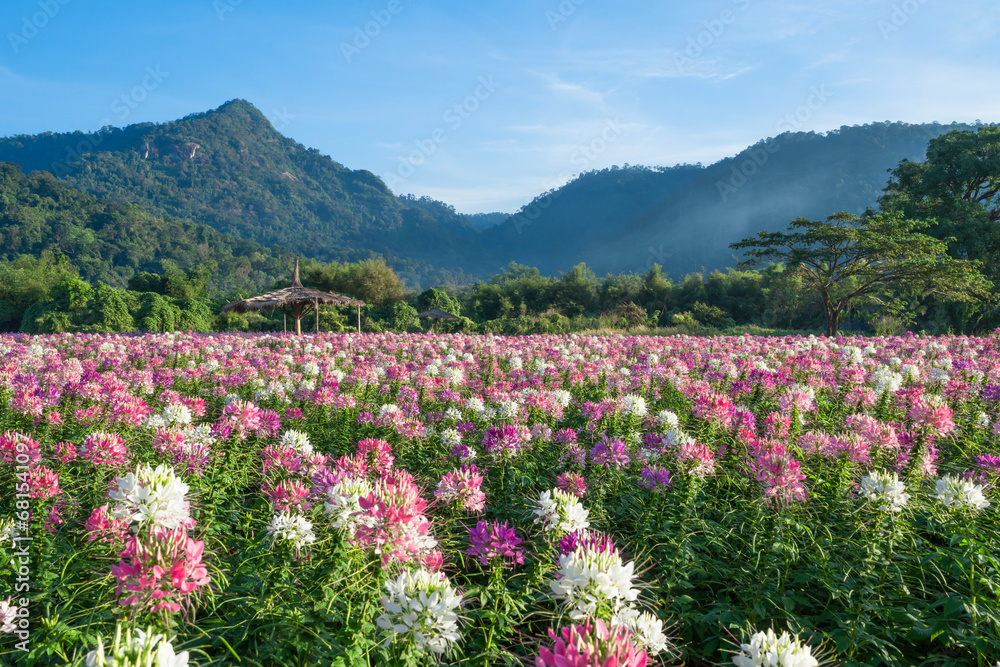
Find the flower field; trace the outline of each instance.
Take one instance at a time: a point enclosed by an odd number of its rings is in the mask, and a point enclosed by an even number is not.
[[[659,665],[994,665],[1000,658],[1000,497],[1000,338],[756,338],[401,335],[70,335],[0,337],[0,663],[23,665],[538,665],[549,667]]]

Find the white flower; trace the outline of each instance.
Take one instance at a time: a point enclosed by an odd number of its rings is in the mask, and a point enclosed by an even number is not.
[[[860,494],[864,497],[877,503],[882,503],[878,509],[891,512],[900,512],[910,498],[909,494],[905,493],[905,484],[899,480],[896,472],[874,471],[871,476],[863,476],[860,486]]]
[[[572,395],[568,390],[558,389],[551,392],[550,397],[551,401],[565,408],[569,405]]]
[[[894,393],[901,388],[904,380],[903,375],[892,370],[887,366],[880,366],[873,371],[870,377],[876,395],[880,396],[885,393]]]
[[[509,358],[509,365],[512,370],[518,370],[522,368],[523,363],[520,357],[515,355]]]
[[[679,425],[679,420],[677,415],[673,411],[667,410],[661,410],[657,415],[657,419],[662,426],[672,429],[677,429]]]
[[[267,534],[273,543],[282,542],[289,542],[296,551],[301,550],[305,545],[314,543],[316,539],[311,522],[303,516],[283,511],[274,515],[266,529]]]
[[[302,454],[307,455],[312,454],[313,448],[307,434],[296,430],[288,430],[282,436],[280,442],[282,446],[291,448]]]
[[[633,586],[634,572],[634,562],[624,564],[618,551],[598,551],[588,547],[580,547],[573,553],[561,555],[559,560],[558,577],[549,582],[553,597],[564,605],[570,618],[579,620],[587,616],[603,617],[607,620],[638,597],[638,589]]]
[[[443,428],[440,433],[441,443],[450,448],[462,443],[461,435],[455,428]]]
[[[390,633],[383,645],[387,646],[394,641],[410,642],[419,651],[430,651],[437,654],[443,654],[449,646],[459,640],[456,610],[461,602],[461,595],[457,595],[444,573],[431,573],[421,569],[402,572],[397,579],[387,581],[385,585],[388,594],[380,597],[385,612],[375,620],[380,627]]]
[[[509,420],[517,416],[520,407],[517,401],[511,400],[507,400],[499,402],[495,409],[497,418]]]
[[[0,600],[0,634],[13,634],[17,628],[16,624],[16,620],[18,612],[18,608],[10,603],[11,599],[9,596],[6,600]]]
[[[553,489],[541,493],[539,498],[536,502],[537,508],[532,511],[536,516],[534,523],[542,523],[545,532],[553,532],[558,535],[567,534],[576,530],[581,530],[589,527],[589,511],[581,505],[576,497],[559,489]]]
[[[947,507],[960,509],[967,505],[976,511],[990,506],[990,502],[983,497],[983,486],[975,484],[971,481],[952,475],[946,475],[937,480],[936,487],[936,498]]]
[[[673,652],[673,647],[663,630],[663,622],[650,612],[646,611],[636,614],[634,609],[629,608],[626,613],[618,615],[617,620],[632,632],[632,640],[638,649],[646,651],[648,655],[653,656],[663,652]]]
[[[120,625],[109,653],[105,653],[102,639],[98,638],[98,648],[88,653],[86,657],[86,667],[188,667],[188,651],[176,655],[171,643],[161,634],[150,635],[137,628],[134,637],[128,629],[123,639]]]
[[[373,489],[370,483],[362,479],[345,479],[328,488],[327,493],[328,499],[324,504],[324,510],[330,518],[332,526],[350,537],[354,536],[356,528],[359,522],[362,509],[359,502],[359,497],[369,495]]]
[[[461,369],[455,368],[445,368],[441,376],[448,380],[451,385],[458,385],[464,383],[464,373]]]
[[[811,656],[811,648],[803,644],[796,638],[783,631],[780,636],[776,636],[772,628],[765,633],[761,632],[755,633],[751,638],[749,643],[742,644],[740,654],[733,656],[733,664],[737,667],[818,667],[818,660]]]
[[[629,394],[622,398],[623,411],[626,415],[640,417],[646,416],[647,412],[646,400],[640,396]]]
[[[142,524],[149,523],[156,527],[161,527],[169,530],[187,526],[190,522],[189,508],[185,496],[189,489],[188,485],[179,479],[169,466],[161,465],[154,469],[147,465],[140,465],[134,473],[128,473],[125,478],[116,477],[117,489],[109,494],[111,499],[117,502],[111,513],[115,518],[128,519],[130,523],[134,523],[133,530],[138,531]]]
[[[183,425],[190,424],[192,420],[192,414],[190,410],[186,405],[180,404],[170,404],[165,407],[162,412],[162,417],[169,425]]]

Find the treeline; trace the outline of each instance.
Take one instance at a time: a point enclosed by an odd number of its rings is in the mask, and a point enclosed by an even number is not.
[[[673,281],[657,264],[644,274],[609,274],[600,279],[583,263],[557,276],[544,276],[536,269],[511,263],[504,272],[473,284],[408,291],[399,276],[382,260],[343,263],[303,260],[300,274],[304,286],[351,295],[369,304],[361,311],[362,331],[427,331],[433,323],[416,318],[419,312],[437,308],[456,315],[458,319],[439,322],[439,331],[510,334],[656,330],[695,333],[714,332],[823,331],[824,313],[815,293],[804,287],[801,275],[778,264],[759,270],[693,273]],[[278,311],[221,314],[224,303],[254,295],[246,290],[213,296],[211,269],[203,264],[184,271],[174,266],[163,272],[139,272],[122,288],[83,280],[67,256],[47,253],[38,258],[23,256],[11,262],[0,262],[0,329],[27,333],[165,331],[280,331],[294,325]],[[843,328],[848,332],[896,333],[914,325],[931,333],[982,329],[987,323],[956,318],[955,306],[945,303],[873,303],[848,313]],[[324,331],[354,331],[358,324],[354,308],[321,307],[320,328]],[[288,279],[272,283],[267,290],[289,286]],[[303,322],[303,330],[313,330],[314,319]]]

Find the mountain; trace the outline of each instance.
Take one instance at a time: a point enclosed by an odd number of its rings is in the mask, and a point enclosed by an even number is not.
[[[287,276],[293,258],[288,251],[267,249],[256,243],[219,232],[207,226],[167,217],[157,217],[137,205],[115,203],[74,190],[43,171],[25,176],[18,165],[0,162],[0,261],[13,261],[18,255],[41,256],[47,252],[67,257],[87,281],[100,280],[112,286],[123,287],[133,275],[141,271],[161,273],[170,265],[182,271],[202,266],[210,270],[212,285],[223,293],[233,289],[259,289]]]
[[[108,127],[93,133],[69,133],[11,137],[0,140],[0,159],[18,163],[26,170],[50,170],[72,187],[104,199],[137,204],[156,214],[197,222],[266,246],[281,245],[294,252],[322,260],[354,261],[382,255],[412,280],[436,265],[475,271],[491,253],[479,244],[474,230],[464,219],[439,221],[420,207],[408,206],[393,195],[378,177],[366,170],[352,170],[279,134],[261,112],[244,100],[232,100],[214,110],[163,124],[138,124],[119,129]]]
[[[509,259],[551,274],[583,261],[597,272],[643,272],[656,262],[675,278],[696,271],[735,266],[736,260],[728,244],[767,229],[777,232],[798,216],[821,219],[840,210],[859,214],[874,206],[888,179],[887,171],[904,159],[923,161],[929,140],[954,129],[975,129],[967,125],[885,123],[840,128],[826,133],[784,133],[709,166],[687,165],[670,168],[618,167],[585,173],[558,189],[543,194],[500,225],[482,232],[483,243],[504,248]]]
[[[495,272],[512,262],[537,268],[550,275],[584,262],[598,273],[643,272],[656,262],[675,278],[689,272],[734,266],[737,260],[727,245],[764,229],[779,230],[800,215],[818,220],[838,211],[857,213],[874,206],[887,181],[887,171],[904,159],[923,161],[929,139],[955,129],[974,129],[966,125],[880,123],[842,128],[825,133],[784,133],[713,164],[664,167],[623,166],[585,173],[558,189],[541,194],[511,217],[496,213],[465,216],[446,203],[412,195],[396,196],[370,171],[350,169],[280,134],[251,103],[234,99],[214,110],[161,124],[141,124],[89,133],[49,133],[0,139],[0,160],[15,162],[26,170],[50,170],[66,185],[107,201],[141,206],[158,219],[197,222],[264,247],[276,247],[319,260],[355,261],[381,255],[413,287],[463,280]]]

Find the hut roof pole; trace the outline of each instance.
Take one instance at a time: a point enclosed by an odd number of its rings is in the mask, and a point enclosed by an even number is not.
[[[358,306],[357,307],[357,329],[358,333],[361,333],[360,305]]]
[[[296,335],[301,335],[301,325],[302,309],[301,304],[295,303],[293,306],[293,318],[295,319],[296,331]]]
[[[315,300],[314,309],[315,307],[315,322],[316,332],[318,335],[319,331],[319,303],[318,296]]]

